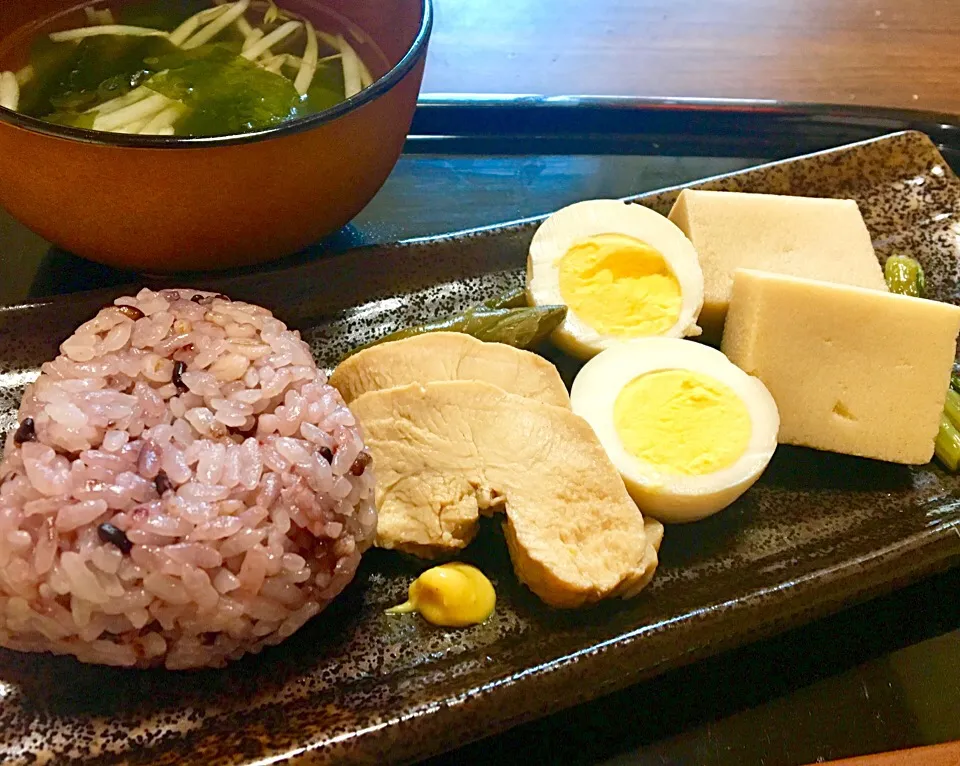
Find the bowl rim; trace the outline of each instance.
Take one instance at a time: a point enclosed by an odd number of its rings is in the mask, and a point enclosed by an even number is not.
[[[107,147],[166,149],[190,149],[239,145],[287,136],[306,131],[335,120],[375,100],[392,89],[414,68],[425,51],[433,25],[433,0],[419,0],[421,20],[416,36],[404,55],[387,73],[357,94],[329,108],[312,115],[296,118],[265,129],[241,133],[211,136],[147,136],[111,133],[76,127],[60,126],[0,106],[0,122],[50,137]]]

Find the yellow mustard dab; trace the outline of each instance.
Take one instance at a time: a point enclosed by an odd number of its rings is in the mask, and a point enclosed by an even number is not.
[[[451,562],[434,567],[422,573],[409,587],[407,602],[387,610],[387,614],[401,614],[419,612],[429,623],[443,627],[462,627],[482,623],[493,613],[496,601],[495,591],[489,579],[478,568],[459,562]]]

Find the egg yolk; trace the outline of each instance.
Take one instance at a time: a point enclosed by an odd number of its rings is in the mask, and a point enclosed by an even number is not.
[[[627,452],[665,473],[692,476],[709,474],[730,466],[744,454],[749,443],[752,431],[750,415],[743,401],[732,389],[707,375],[685,369],[670,369],[647,373],[634,379],[622,389],[614,404],[614,424],[619,437]]]
[[[432,568],[422,573],[409,587],[407,602],[386,611],[390,614],[418,612],[431,624],[446,627],[462,627],[482,623],[493,613],[496,599],[494,588],[488,578],[477,568],[467,564],[452,562]]]
[[[640,240],[621,234],[603,234],[591,237],[572,246],[559,260],[559,289],[564,302],[582,321],[601,334],[617,337],[635,337],[661,335],[675,325],[680,315],[682,298],[679,282],[659,251]]]

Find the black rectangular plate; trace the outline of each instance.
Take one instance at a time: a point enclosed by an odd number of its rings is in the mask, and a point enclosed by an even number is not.
[[[701,524],[668,529],[657,579],[638,599],[568,614],[548,610],[516,583],[496,528],[489,526],[466,554],[493,576],[500,598],[498,612],[488,624],[456,633],[432,629],[417,621],[386,618],[383,609],[399,600],[416,569],[384,551],[367,556],[357,581],[334,606],[284,645],[221,670],[188,674],[81,666],[70,659],[0,653],[0,760],[16,763],[50,756],[87,762],[164,763],[247,763],[292,761],[382,763],[423,757],[817,617],[960,561],[960,482],[931,466],[912,469],[798,449],[781,449],[762,481],[731,509]],[[237,297],[260,302],[303,331],[323,364],[332,365],[343,349],[376,334],[468,304],[520,281],[527,245],[537,222],[529,221],[469,233],[361,249],[259,273],[199,280]],[[709,181],[706,187],[855,198],[861,205],[881,258],[904,248],[925,263],[933,296],[956,303],[957,240],[950,236],[960,205],[958,181],[928,138],[906,133]],[[74,327],[119,292],[113,288],[0,309],[0,382],[5,427],[10,424],[22,385]],[[641,202],[665,211],[676,193],[672,191],[642,197]]]

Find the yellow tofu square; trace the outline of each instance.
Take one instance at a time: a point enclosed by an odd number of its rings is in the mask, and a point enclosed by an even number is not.
[[[852,200],[811,198],[765,194],[688,190],[681,193],[668,216],[690,239],[698,253],[704,277],[704,305],[698,322],[704,331],[703,340],[716,343],[720,338],[732,288],[734,272],[741,267],[886,291],[882,270],[874,251],[869,233],[856,203]]]
[[[736,271],[721,350],[739,367],[762,380],[772,395],[780,412],[779,442],[906,464],[923,464],[931,460],[956,351],[957,336],[960,331],[960,306],[849,286],[751,270]]]

